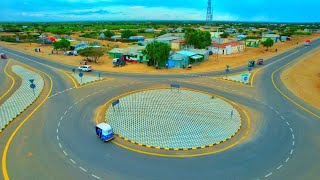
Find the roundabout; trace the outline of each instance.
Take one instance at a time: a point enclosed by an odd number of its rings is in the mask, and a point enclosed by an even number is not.
[[[209,78],[195,77],[177,77],[167,78],[158,77],[146,78],[143,74],[133,77],[120,78],[114,75],[115,81],[97,83],[75,89],[70,79],[46,66],[26,60],[31,58],[22,54],[12,56],[23,63],[27,63],[36,68],[46,72],[52,77],[54,87],[50,97],[43,104],[16,133],[5,156],[7,175],[12,179],[175,179],[179,178],[188,179],[266,179],[313,179],[320,174],[311,168],[319,165],[315,154],[319,149],[314,143],[313,135],[319,130],[317,119],[284,98],[271,84],[276,83],[281,91],[286,92],[275,74],[275,82],[270,79],[272,72],[308,51],[308,49],[298,48],[300,52],[291,57],[289,53],[278,57],[256,76],[255,87],[227,83]],[[113,141],[106,143],[97,138],[93,126],[98,122],[106,121],[113,126],[118,135]],[[167,88],[171,84],[179,82],[181,90]],[[112,103],[119,98],[119,104],[112,107]],[[1,133],[5,143],[6,134]],[[309,167],[300,162],[309,163]],[[19,116],[15,122],[20,122]]]
[[[194,150],[219,144],[234,136],[241,126],[241,120],[240,115],[236,109],[228,103],[220,98],[189,90],[156,89],[137,92],[123,97],[118,100],[119,104],[110,106],[107,110],[106,115],[106,120],[113,128],[116,134],[126,140],[142,146],[168,150]]]

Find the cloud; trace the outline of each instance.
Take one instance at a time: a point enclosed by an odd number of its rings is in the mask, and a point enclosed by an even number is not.
[[[111,13],[107,10],[105,10],[99,9],[101,10],[97,10],[81,11],[73,11],[65,13],[65,14],[72,15],[84,15],[82,16],[91,15],[95,15],[93,14],[100,15],[98,14],[102,15],[109,14]]]

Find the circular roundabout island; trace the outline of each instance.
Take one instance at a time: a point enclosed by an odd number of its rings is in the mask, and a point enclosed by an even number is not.
[[[159,89],[155,90],[147,90],[134,93],[120,98],[118,102],[108,108],[106,112],[106,121],[113,127],[114,131],[117,135],[125,140],[138,145],[150,148],[169,150],[186,150],[199,149],[219,144],[233,137],[239,130],[241,126],[241,118],[239,112],[231,104],[220,98],[203,93],[190,90],[184,90]]]

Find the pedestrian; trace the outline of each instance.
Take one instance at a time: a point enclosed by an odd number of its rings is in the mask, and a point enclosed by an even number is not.
[[[39,52],[41,52],[40,48],[39,47]]]
[[[277,52],[277,49],[274,51]]]
[[[53,55],[53,50],[51,52]]]
[[[85,59],[84,61],[84,65],[87,65],[87,61]]]
[[[166,69],[168,69],[168,63],[166,63]]]

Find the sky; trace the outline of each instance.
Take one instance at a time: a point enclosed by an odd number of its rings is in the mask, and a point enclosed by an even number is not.
[[[43,22],[60,21],[105,21],[128,20],[136,20],[140,21],[149,20],[206,20],[207,0],[1,0],[0,21],[18,22],[22,21],[26,22],[39,21]],[[318,8],[320,7],[320,0],[307,0],[303,1],[299,0],[212,0],[213,16],[213,21],[223,21],[282,22],[320,22],[320,17]]]

